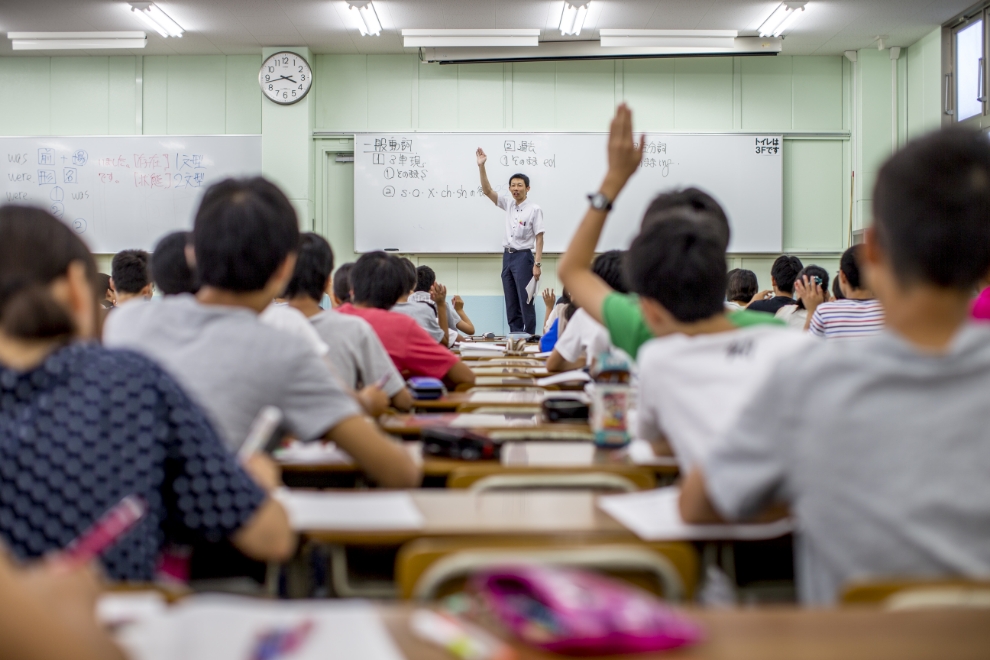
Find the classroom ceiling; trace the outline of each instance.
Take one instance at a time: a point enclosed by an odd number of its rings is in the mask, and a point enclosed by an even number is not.
[[[119,54],[154,55],[255,54],[264,46],[307,46],[317,53],[362,54],[416,52],[402,47],[401,28],[541,28],[541,40],[563,40],[557,28],[563,4],[562,0],[373,0],[384,29],[380,37],[362,37],[357,30],[357,15],[341,0],[161,0],[157,4],[188,31],[181,39],[165,39],[150,31],[146,49],[131,51],[12,51],[6,31],[105,31],[146,29],[139,19],[130,13],[128,3],[120,0],[0,0],[0,55],[106,55]],[[887,46],[908,46],[973,4],[974,0],[809,0],[806,13],[786,35],[782,52],[792,55],[831,55],[877,45],[876,36],[883,36]],[[601,28],[701,29],[738,29],[741,35],[756,35],[756,30],[777,5],[779,0],[593,0],[581,39],[596,39]]]

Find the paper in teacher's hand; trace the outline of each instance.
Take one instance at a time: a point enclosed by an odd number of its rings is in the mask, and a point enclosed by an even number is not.
[[[533,277],[526,286],[525,290],[527,294],[527,304],[531,304],[538,288],[539,278]]]

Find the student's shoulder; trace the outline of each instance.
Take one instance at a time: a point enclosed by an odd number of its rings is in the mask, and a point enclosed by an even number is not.
[[[108,348],[97,345],[88,345],[83,350],[82,359],[75,364],[84,367],[88,379],[102,384],[112,389],[123,388],[131,396],[140,396],[143,390],[154,389],[161,393],[173,394],[181,391],[173,378],[154,360],[141,353],[127,349]]]

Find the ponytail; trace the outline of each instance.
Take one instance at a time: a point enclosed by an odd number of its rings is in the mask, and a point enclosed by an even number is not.
[[[49,286],[55,279],[66,275],[71,263],[82,262],[91,281],[95,276],[96,271],[94,259],[84,244],[68,227],[41,209],[19,206],[0,207],[0,331],[9,336],[29,340],[68,339],[76,332],[75,324],[69,312],[52,296]]]

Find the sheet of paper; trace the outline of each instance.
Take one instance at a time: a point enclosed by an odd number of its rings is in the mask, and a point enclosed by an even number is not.
[[[462,352],[466,350],[481,352],[499,353],[505,351],[505,343],[500,344],[489,342],[473,342],[471,343],[462,343],[461,348]]]
[[[292,527],[296,530],[381,531],[421,529],[423,525],[423,517],[407,491],[373,491],[359,492],[311,491],[284,489],[276,492],[275,497],[286,507]]]
[[[590,382],[591,378],[587,373],[581,370],[575,370],[557,374],[543,378],[537,379],[536,384],[543,387],[561,384],[568,382]]]
[[[311,442],[304,443],[296,441],[274,453],[274,458],[280,463],[285,464],[302,465],[315,464],[319,465],[328,464],[352,464],[353,460],[350,455],[340,449],[333,443]]]
[[[533,276],[527,284],[525,288],[527,295],[527,304],[532,302],[538,288],[539,283],[539,279]]]
[[[595,445],[584,442],[552,442],[532,441],[530,442],[511,442],[503,445],[501,456],[502,464],[508,466],[553,467],[582,467],[592,465],[595,453]]]
[[[248,660],[261,657],[290,657],[295,660],[404,660],[371,604],[363,601],[274,601],[215,595],[200,595],[188,598],[154,620],[123,629],[117,637],[132,660]],[[263,644],[268,648],[292,648],[292,652],[271,656],[260,652]]]
[[[676,458],[672,456],[657,456],[654,451],[652,446],[648,441],[641,439],[633,439],[628,448],[628,455],[634,464],[640,465],[674,466],[678,465]]]
[[[628,494],[599,497],[597,501],[599,507],[642,539],[648,541],[687,540],[691,541],[712,540],[759,540],[779,537],[793,531],[793,523],[788,519],[771,523],[751,524],[723,524],[689,525],[684,522],[679,512],[678,501],[680,491],[677,486]]]
[[[475,404],[501,404],[514,403],[537,404],[541,403],[544,396],[543,392],[522,391],[516,392],[493,391],[491,392],[480,391],[469,394],[468,402]]]
[[[537,416],[533,414],[512,415],[508,414],[477,414],[466,413],[456,415],[449,426],[456,428],[494,428],[537,425]]]
[[[102,624],[109,627],[137,623],[164,614],[167,608],[167,603],[163,594],[156,591],[141,591],[139,592],[110,592],[99,597],[96,606],[96,618]]]

